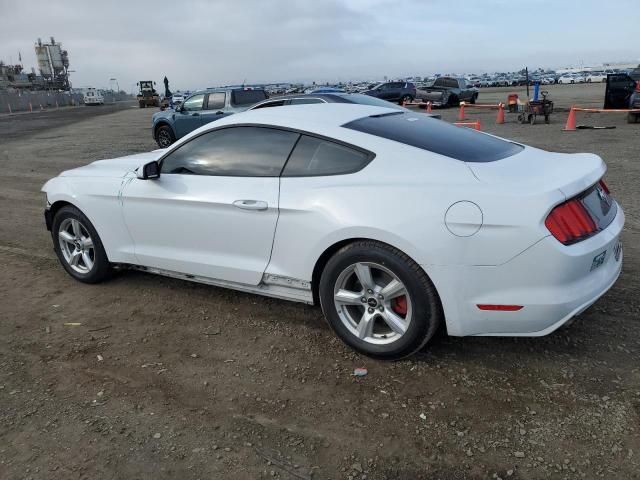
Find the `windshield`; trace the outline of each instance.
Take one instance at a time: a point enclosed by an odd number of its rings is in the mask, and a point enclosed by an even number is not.
[[[524,147],[520,145],[466,128],[459,127],[421,114],[398,112],[361,118],[343,125],[343,127],[384,138],[466,162],[490,162],[502,159],[519,153]]]

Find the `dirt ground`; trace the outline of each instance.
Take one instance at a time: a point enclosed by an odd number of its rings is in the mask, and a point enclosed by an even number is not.
[[[109,114],[84,116],[79,122],[59,125],[67,112],[50,113],[47,121],[38,115],[1,118],[0,138],[0,478],[5,479],[389,479],[640,479],[640,252],[637,239],[640,232],[640,125],[627,125],[622,114],[580,114],[578,123],[617,126],[614,130],[561,131],[567,113],[553,115],[551,125],[518,125],[510,114],[505,125],[494,125],[495,112],[466,111],[469,118],[481,118],[483,129],[542,148],[566,152],[593,151],[608,161],[607,183],[626,213],[624,270],[616,286],[570,326],[544,338],[454,338],[439,334],[421,353],[396,363],[373,361],[352,352],[331,334],[318,308],[134,272],[123,273],[107,283],[90,287],[72,280],[56,262],[44,224],[42,184],[60,171],[95,160],[154,149],[149,126],[152,109],[124,108]],[[568,106],[577,95],[598,105],[600,99],[579,89],[597,90],[598,85],[557,87],[556,101]],[[359,379],[351,375],[355,367],[368,367],[368,375]],[[444,110],[444,120],[453,120],[457,112]]]

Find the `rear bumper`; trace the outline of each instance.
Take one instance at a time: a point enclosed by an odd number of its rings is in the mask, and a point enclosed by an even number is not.
[[[450,335],[525,336],[542,336],[552,332],[587,308],[611,288],[621,273],[623,252],[618,250],[620,233],[624,224],[624,214],[618,206],[618,214],[612,223],[602,232],[577,244],[565,246],[550,236],[544,238],[505,264],[495,266],[425,267],[440,294]],[[486,311],[478,309],[477,304],[522,305],[523,309],[516,311]],[[601,255],[605,259],[601,262],[594,259]]]

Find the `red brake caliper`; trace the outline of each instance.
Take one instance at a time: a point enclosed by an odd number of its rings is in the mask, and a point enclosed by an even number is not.
[[[391,304],[393,311],[399,315],[403,316],[407,316],[407,300],[405,295],[397,297],[392,300]]]

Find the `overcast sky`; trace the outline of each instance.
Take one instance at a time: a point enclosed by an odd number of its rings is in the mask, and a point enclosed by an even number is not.
[[[639,5],[637,0],[303,0],[190,0],[180,1],[0,0],[0,60],[16,62],[20,51],[26,71],[36,64],[33,45],[39,36],[46,41],[52,35],[69,53],[72,85],[108,87],[110,78],[117,78],[121,88],[130,91],[137,80],[153,79],[160,85],[165,74],[169,78],[172,89],[190,89],[226,84],[299,81],[341,81],[452,72],[486,72],[516,70],[524,67],[556,67],[616,61],[640,61],[638,34]]]

